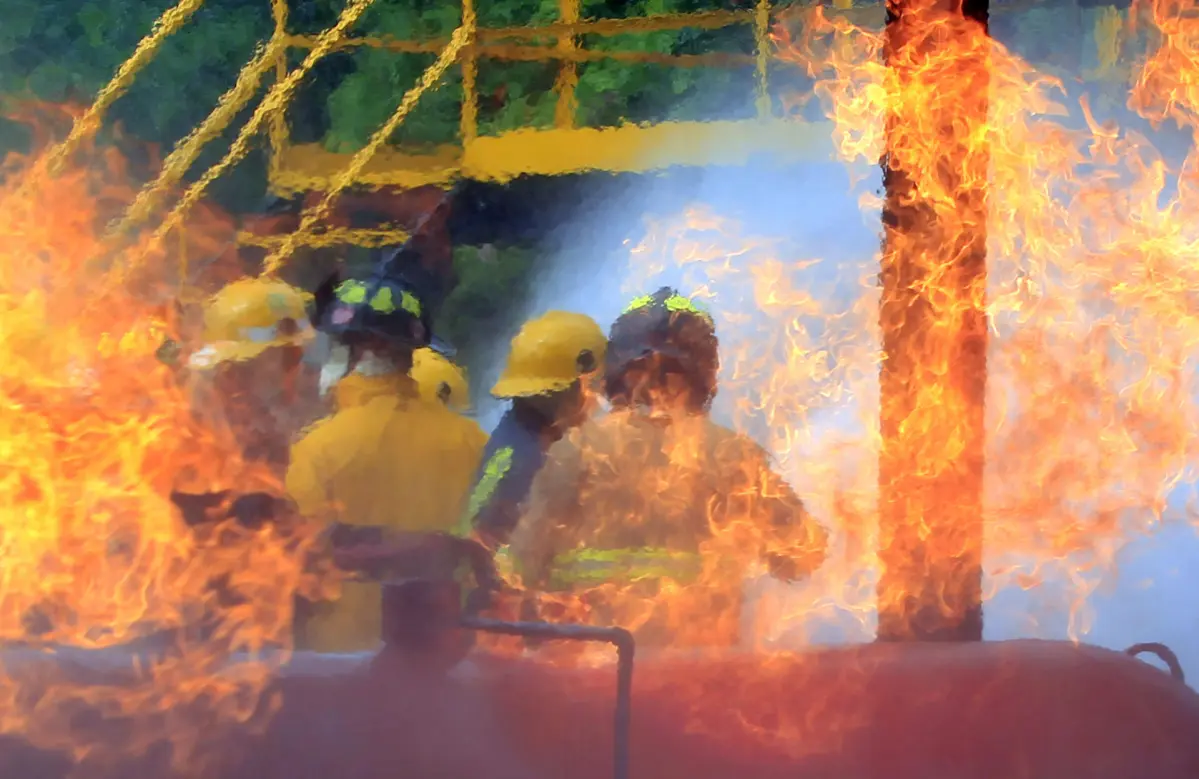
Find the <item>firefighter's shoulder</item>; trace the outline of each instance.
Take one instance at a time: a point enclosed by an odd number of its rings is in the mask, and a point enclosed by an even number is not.
[[[422,398],[402,403],[397,410],[404,420],[396,427],[405,431],[405,435],[415,435],[419,429],[419,437],[438,441],[445,447],[469,451],[473,456],[481,458],[489,436],[474,419],[455,412],[439,401]]]

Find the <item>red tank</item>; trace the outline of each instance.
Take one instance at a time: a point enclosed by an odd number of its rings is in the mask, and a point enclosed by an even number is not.
[[[1199,695],[1163,671],[1121,653],[1063,642],[1012,641],[939,645],[872,645],[769,656],[727,653],[716,656],[655,656],[637,660],[632,701],[631,776],[635,779],[792,779],[803,776],[843,779],[1195,779],[1199,772]],[[611,776],[615,677],[612,666],[571,670],[528,659],[506,659],[475,653],[445,675],[423,670],[402,657],[297,655],[277,682],[284,704],[264,736],[246,735],[220,747],[229,760],[218,779],[607,779]],[[63,779],[67,765],[11,739],[0,746],[0,775],[36,779]],[[146,757],[104,772],[86,768],[76,776],[163,779],[173,776],[162,761]],[[77,677],[100,681],[127,664],[127,656],[97,653],[82,658]],[[31,673],[14,652],[0,658],[11,673]],[[44,662],[76,663],[64,655]]]

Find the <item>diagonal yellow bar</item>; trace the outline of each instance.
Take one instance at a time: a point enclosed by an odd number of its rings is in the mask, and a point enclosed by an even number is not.
[[[303,214],[299,228],[294,232],[287,235],[282,245],[264,260],[263,276],[273,275],[316,224],[325,217],[337,196],[354,182],[369,161],[387,141],[415,106],[421,96],[439,82],[449,68],[456,60],[463,47],[470,41],[472,31],[464,24],[454,32],[449,43],[434,64],[428,68],[417,85],[406,93],[394,113],[373,135],[365,147],[355,154],[349,164],[336,177],[320,202]]]
[[[202,4],[204,0],[182,0],[164,13],[154,24],[149,34],[140,41],[133,54],[122,64],[113,78],[98,94],[91,106],[74,124],[67,138],[48,155],[47,168],[52,174],[58,172],[62,165],[84,140],[100,127],[104,112],[126,91],[136,75],[156,54],[165,39],[179,30]]]
[[[249,141],[276,112],[283,110],[295,89],[315,64],[326,55],[370,6],[374,0],[353,0],[346,7],[335,25],[322,33],[317,43],[299,67],[290,73],[285,81],[275,84],[264,98],[240,132],[224,157],[189,188],[152,237],[150,246],[124,268],[125,273],[138,265],[155,246],[159,246],[170,231],[180,226],[185,215],[199,200],[210,185],[230,167],[245,157],[249,150]]]
[[[160,202],[162,194],[179,182],[198,157],[203,146],[218,136],[255,94],[266,71],[275,64],[275,59],[286,43],[280,38],[276,38],[267,46],[262,48],[239,74],[236,83],[221,97],[213,111],[189,135],[179,142],[165,160],[162,169],[156,179],[140,191],[120,222],[111,228],[108,237],[118,238],[147,219]]]

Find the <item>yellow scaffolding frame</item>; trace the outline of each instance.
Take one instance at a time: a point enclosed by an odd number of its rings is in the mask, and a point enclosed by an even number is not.
[[[620,160],[620,143],[603,145],[628,128],[640,133],[651,145],[676,150],[681,146],[696,146],[672,164],[723,162],[720,144],[730,136],[783,149],[806,145],[823,135],[816,127],[789,122],[785,129],[766,121],[774,114],[768,92],[770,0],[758,0],[751,11],[717,11],[602,20],[580,20],[579,0],[559,0],[560,21],[544,26],[478,29],[474,0],[463,0],[463,23],[448,40],[409,41],[345,35],[373,0],[349,0],[335,25],[315,36],[289,35],[287,0],[271,0],[275,34],[248,63],[208,117],[171,151],[158,178],[144,189],[106,236],[104,251],[114,257],[133,230],[153,219],[163,200],[197,158],[200,148],[219,134],[254,95],[264,73],[274,67],[276,79],[222,159],[188,187],[159,222],[149,242],[118,265],[112,280],[115,284],[146,260],[183,221],[213,181],[244,157],[254,136],[265,129],[271,145],[270,180],[276,191],[320,190],[326,193],[319,204],[302,214],[300,230],[280,238],[241,233],[242,242],[270,248],[266,269],[272,273],[295,247],[349,243],[376,246],[403,241],[407,235],[395,230],[328,229],[319,225],[338,193],[355,184],[408,187],[432,183],[447,185],[459,177],[481,172],[471,164],[472,148],[479,158],[498,159],[496,137],[478,136],[477,61],[481,58],[561,62],[563,68],[556,84],[555,130],[576,134],[547,156],[581,169],[627,170],[628,159]],[[328,167],[315,178],[288,169],[289,146],[285,110],[301,79],[329,52],[363,46],[402,52],[441,52],[438,58],[367,145],[346,163],[342,155],[326,155],[315,167]],[[758,122],[665,123],[643,127],[600,129],[574,127],[577,63],[604,59],[689,66],[753,65],[756,71]],[[462,62],[464,94],[460,125],[464,148],[412,156],[384,146],[386,141],[424,93],[435,87],[449,67]],[[592,34],[605,36],[692,28],[717,29],[740,24],[753,24],[757,50],[753,56],[721,53],[677,56],[642,52],[595,52],[579,47],[578,36]],[[69,137],[47,155],[51,174],[101,125],[103,115],[170,35],[185,25],[204,0],[182,0],[166,11],[71,131]],[[527,160],[546,156],[545,139],[534,130],[505,133]],[[554,174],[554,168],[482,171],[494,179],[524,173]],[[293,70],[287,65],[287,51],[293,47],[309,50],[303,62]],[[882,14],[880,5],[838,12],[853,16]],[[545,37],[556,38],[555,46],[512,44]],[[371,161],[381,162],[382,175],[369,169]],[[599,165],[588,165],[591,155],[601,157]]]
[[[750,122],[666,122],[655,125],[597,129],[576,128],[578,64],[608,60],[685,67],[752,67],[755,72],[755,108],[760,124],[776,119],[769,86],[771,0],[757,0],[753,8],[592,20],[580,19],[580,0],[558,0],[558,21],[549,24],[496,28],[478,28],[474,0],[463,0],[463,24],[470,38],[462,54],[463,97],[460,116],[460,145],[443,145],[430,154],[407,154],[396,148],[382,148],[353,184],[373,188],[412,188],[425,185],[447,186],[459,177],[486,178],[502,181],[521,173],[548,175],[562,169],[645,170],[654,165],[637,166],[647,147],[677,150],[696,146],[698,151],[677,164],[692,164],[721,146],[717,139],[721,134],[772,141],[776,147],[819,141],[819,131],[788,120],[785,127],[753,128]],[[505,133],[502,151],[493,136],[479,136],[476,82],[479,59],[546,62],[556,61],[561,65],[554,89],[557,96],[552,130],[518,130]],[[607,36],[688,29],[719,29],[748,24],[755,34],[754,54],[720,53],[677,55],[653,52],[589,50],[580,45],[580,35]],[[325,189],[347,159],[316,144],[291,145],[284,132],[272,133],[271,188],[282,195]],[[384,36],[359,36],[340,39],[332,50],[370,48],[398,53],[434,53],[445,49],[449,39],[402,40]],[[867,7],[830,9],[831,13],[852,17],[859,23],[883,23],[882,1]],[[276,36],[289,47],[307,49],[315,45],[315,36],[288,34],[285,19],[277,18]],[[597,164],[589,165],[577,155],[587,151],[597,156]],[[526,168],[510,162],[513,157],[532,162]],[[789,134],[794,143],[789,145],[782,136]]]

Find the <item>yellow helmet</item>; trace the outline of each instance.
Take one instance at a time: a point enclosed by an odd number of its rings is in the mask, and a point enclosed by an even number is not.
[[[416,350],[413,355],[413,365],[411,376],[417,383],[421,396],[428,400],[443,402],[451,409],[460,413],[466,412],[470,408],[469,387],[465,374],[455,365],[442,355],[428,347]]]
[[[190,356],[189,363],[193,368],[207,368],[223,362],[249,360],[275,346],[304,345],[313,333],[307,312],[310,295],[279,280],[263,278],[243,278],[226,286],[206,302],[204,314],[204,346]]]
[[[560,311],[551,311],[536,319],[526,323],[512,340],[507,364],[501,376],[492,389],[492,394],[501,399],[537,395],[567,388],[583,374],[602,369],[608,341],[600,327],[592,318],[582,314]]]

